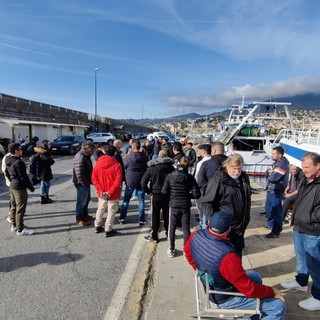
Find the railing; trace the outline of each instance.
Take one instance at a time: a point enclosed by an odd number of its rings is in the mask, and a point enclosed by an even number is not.
[[[280,139],[284,138],[295,141],[295,142],[300,144],[303,143],[311,144],[313,145],[320,146],[320,128],[305,130],[299,129],[282,129],[279,133],[275,141],[275,142],[279,143]]]

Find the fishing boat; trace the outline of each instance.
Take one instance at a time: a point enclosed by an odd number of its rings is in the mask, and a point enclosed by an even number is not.
[[[242,155],[245,164],[244,171],[251,175],[264,175],[266,170],[272,165],[273,161],[270,156],[272,147],[277,141],[279,131],[283,128],[294,128],[292,117],[289,108],[292,103],[282,102],[254,102],[250,105],[244,105],[244,96],[241,104],[236,105],[232,105],[229,116],[226,123],[221,124],[221,134],[215,136],[214,140],[221,141],[226,145],[226,154],[237,153]]]
[[[313,152],[320,155],[320,128],[313,128],[308,130],[296,129],[290,130],[286,129],[281,131],[277,140],[279,140],[279,144],[284,150],[287,158],[289,162],[301,168],[301,160],[303,155],[309,152]]]

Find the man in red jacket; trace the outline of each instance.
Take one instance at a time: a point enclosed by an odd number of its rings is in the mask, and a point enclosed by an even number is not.
[[[105,224],[105,237],[115,236],[116,232],[113,228],[114,217],[119,208],[119,200],[121,195],[122,173],[122,169],[120,163],[113,157],[117,149],[113,146],[109,145],[103,147],[103,151],[105,154],[99,158],[93,170],[92,177],[92,182],[96,189],[98,197],[98,207],[95,221],[96,233],[99,233],[103,231],[102,222],[104,213],[108,210],[108,212]]]
[[[261,319],[284,319],[285,309],[284,298],[278,290],[262,284],[262,280],[260,274],[251,270],[246,272],[243,268],[240,255],[233,247],[230,241],[227,237],[231,229],[232,214],[227,211],[219,211],[210,217],[209,224],[206,229],[202,229],[192,234],[185,245],[184,249],[186,257],[190,265],[196,270],[202,271],[206,270],[210,278],[214,279],[214,289],[218,291],[235,292],[240,291],[245,297],[230,296],[222,295],[211,295],[212,302],[221,308],[232,309],[254,309],[256,305],[255,297],[261,299],[260,307]],[[259,317],[254,316],[250,319],[259,319]]]

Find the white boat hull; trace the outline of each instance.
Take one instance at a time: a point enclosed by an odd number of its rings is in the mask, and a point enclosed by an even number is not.
[[[230,152],[239,154],[243,157],[244,161],[244,167],[243,169],[247,174],[252,175],[265,175],[265,172],[272,166],[273,162],[273,161],[268,154],[263,151],[259,150],[247,151],[242,151],[237,150]]]

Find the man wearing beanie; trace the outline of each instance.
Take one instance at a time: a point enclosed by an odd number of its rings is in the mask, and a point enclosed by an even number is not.
[[[259,273],[251,270],[246,272],[243,268],[240,255],[233,247],[228,237],[231,228],[232,214],[227,211],[220,211],[215,213],[210,217],[207,228],[194,232],[189,238],[184,247],[184,251],[189,264],[196,270],[207,270],[209,277],[214,279],[214,290],[230,292],[240,292],[247,297],[243,297],[220,295],[211,295],[210,300],[220,308],[233,309],[254,309],[256,305],[255,297],[261,299],[260,305],[261,319],[284,319],[285,311],[285,307],[284,298],[278,290],[262,284],[262,279]],[[250,319],[259,319],[259,315],[255,315]]]

